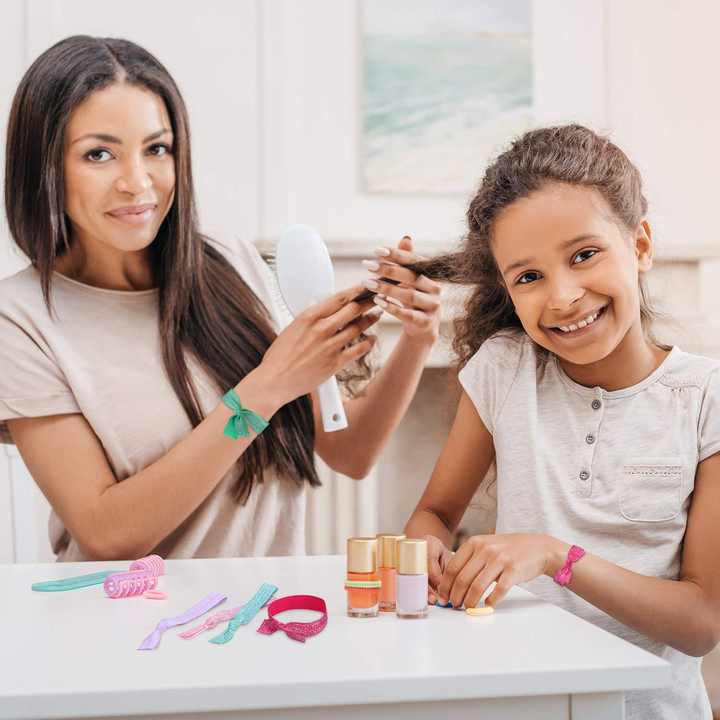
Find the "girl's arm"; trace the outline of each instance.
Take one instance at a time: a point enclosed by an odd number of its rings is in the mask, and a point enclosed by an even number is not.
[[[366,476],[375,462],[378,455],[404,415],[413,397],[423,371],[424,361],[432,345],[425,342],[414,342],[412,338],[403,335],[386,363],[359,396],[344,403],[348,424],[345,430],[327,433],[322,430],[322,423],[317,396],[313,393],[313,407],[316,431],[316,451],[329,467],[355,479],[360,479]]]
[[[626,625],[653,639],[667,644],[688,655],[703,656],[712,650],[720,640],[720,564],[717,554],[720,543],[720,454],[715,454],[698,465],[686,532],[683,545],[680,580],[667,580],[635,573],[593,555],[587,555],[573,565],[573,573],[569,588],[578,595]],[[551,576],[563,565],[570,545],[551,539],[551,549],[545,573]]]
[[[649,637],[690,655],[699,656],[707,654],[720,640],[720,562],[716,559],[720,541],[720,454],[715,454],[698,465],[692,502],[683,546],[680,579],[674,580],[646,576],[626,569],[589,553],[572,565],[572,579],[567,588],[624,624]],[[441,603],[451,601],[454,607],[475,607],[494,581],[496,585],[485,602],[494,606],[503,599],[511,587],[543,575],[553,577],[565,562],[572,538],[557,539],[543,534],[502,534],[471,537],[466,541],[454,556],[445,560],[441,581],[435,586]],[[407,527],[408,535],[443,532],[442,524],[451,530],[458,521],[460,509],[469,497],[470,486],[461,493],[462,482],[455,473],[472,473],[472,466],[443,456],[450,453],[452,436],[427,490]],[[447,477],[438,473],[443,464],[451,470]],[[449,502],[441,496],[447,491],[455,498]],[[457,443],[458,454],[463,448],[462,443]]]
[[[450,557],[449,548],[452,534],[461,520],[472,498],[486,474],[494,458],[494,449],[492,436],[486,428],[468,395],[463,390],[459,403],[457,413],[446,444],[437,462],[428,485],[405,527],[407,537],[429,537],[429,583],[432,588],[437,588],[442,578],[442,572]]]
[[[80,414],[9,420],[8,425],[13,438],[31,474],[73,537],[89,556],[96,559],[129,559],[145,556],[183,522],[213,490],[253,440],[254,436],[233,440],[222,433],[232,412],[221,402],[206,418],[163,456],[134,475],[118,482],[106,457],[101,443],[84,417]],[[244,405],[268,420],[283,405],[315,387],[328,376],[369,351],[373,341],[367,340],[347,348],[348,343],[369,325],[372,319],[357,319],[368,307],[350,301],[362,288],[356,287],[339,293],[299,316],[272,344],[259,367],[245,377],[235,388]]]
[[[360,395],[344,403],[349,427],[342,431],[327,433],[323,432],[317,397],[313,395],[316,436],[316,451],[332,469],[359,480],[367,475],[385,444],[403,417],[414,395],[421,377],[425,360],[439,333],[440,303],[440,286],[433,281],[416,275],[401,265],[417,261],[419,257],[412,253],[412,244],[409,238],[403,238],[398,248],[378,260],[378,271],[373,271],[378,283],[377,291],[403,303],[403,307],[388,302],[381,306],[403,323],[403,334],[388,360]],[[401,282],[398,286],[383,282],[382,278],[391,278]]]

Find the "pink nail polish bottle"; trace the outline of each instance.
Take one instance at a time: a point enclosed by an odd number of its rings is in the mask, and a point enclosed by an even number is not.
[[[428,612],[427,598],[428,588],[427,557],[427,541],[423,539],[405,539],[398,542],[398,564],[396,580],[396,613],[399,618],[421,618],[426,616]]]
[[[380,610],[394,612],[396,608],[396,587],[397,565],[397,547],[399,542],[407,537],[403,534],[399,535],[387,534],[378,534],[378,568],[382,586],[380,592]]]

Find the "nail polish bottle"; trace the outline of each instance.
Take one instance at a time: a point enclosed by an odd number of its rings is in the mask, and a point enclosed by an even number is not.
[[[347,598],[347,612],[350,617],[373,617],[378,615],[379,609],[379,596],[381,584],[377,570],[377,539],[373,537],[356,537],[347,539],[347,578],[346,582]]]
[[[405,539],[398,542],[398,562],[396,582],[397,589],[396,600],[396,613],[399,618],[421,618],[426,616],[428,611],[427,599],[428,587],[427,558],[427,541],[422,539]]]
[[[399,541],[407,537],[403,534],[398,535],[388,534],[377,534],[379,577],[382,584],[379,597],[379,606],[381,611],[396,611],[396,585],[397,563],[397,548]]]

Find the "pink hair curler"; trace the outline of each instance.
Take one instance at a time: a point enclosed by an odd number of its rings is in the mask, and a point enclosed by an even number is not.
[[[151,555],[135,561],[131,564],[128,572],[116,573],[108,576],[103,583],[107,596],[115,599],[140,595],[153,590],[157,587],[158,577],[164,574],[164,563],[161,557],[157,555]]]

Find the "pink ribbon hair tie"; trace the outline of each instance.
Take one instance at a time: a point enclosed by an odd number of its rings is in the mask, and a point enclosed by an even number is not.
[[[572,578],[572,565],[579,560],[585,555],[585,550],[577,545],[572,545],[568,552],[566,561],[562,567],[556,572],[553,578],[558,585],[567,586]]]
[[[270,635],[279,630],[284,632],[290,639],[305,643],[307,638],[319,634],[326,627],[328,620],[326,602],[320,597],[309,595],[294,595],[277,599],[268,605],[268,618],[264,620],[258,629],[259,633]],[[277,620],[274,616],[290,610],[309,610],[322,613],[321,617],[311,622],[294,622],[283,623]]]
[[[231,609],[222,611],[210,616],[201,624],[193,628],[179,634],[179,638],[190,639],[207,630],[214,628],[219,624],[231,620],[241,610],[243,606],[239,606]]]

